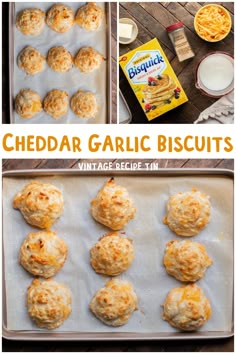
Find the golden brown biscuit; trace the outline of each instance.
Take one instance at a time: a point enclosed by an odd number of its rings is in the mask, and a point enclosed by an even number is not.
[[[118,275],[128,269],[132,262],[134,258],[134,252],[133,241],[127,238],[121,237],[117,231],[112,233],[108,233],[101,237],[97,243],[91,248],[90,253],[91,256],[90,263],[93,268],[97,273],[104,274],[109,276],[113,276]]]
[[[163,319],[169,322],[169,324],[181,330],[187,331],[191,331],[196,330],[203,326],[210,317],[211,315],[211,306],[209,301],[204,294],[201,288],[194,284],[192,284],[179,288],[175,288],[170,291],[167,296],[164,305]]]
[[[106,283],[105,287],[97,291],[92,300],[90,304],[90,309],[95,316],[100,320],[107,325],[112,326],[121,326],[127,323],[132,314],[137,308],[138,299],[135,293],[131,284],[127,282],[116,279],[112,279]]]
[[[71,297],[70,292],[65,286],[54,281],[49,279],[42,281],[38,279],[35,279],[28,288],[27,298],[27,302],[28,312],[33,321],[35,321],[38,327],[42,328],[53,329],[58,327],[62,325],[64,321],[68,318],[71,312]]]
[[[69,7],[63,4],[56,4],[51,7],[47,13],[46,20],[47,25],[53,30],[59,33],[63,33],[68,31],[74,24],[74,14],[73,10]]]
[[[168,273],[173,276],[178,280],[185,282],[194,282],[202,278],[204,274],[207,269],[212,263],[212,261],[209,257],[204,246],[199,243],[188,240],[179,241],[177,240],[173,240],[167,243],[164,258],[164,264]]]
[[[73,64],[73,58],[71,54],[67,49],[62,46],[55,46],[57,47],[53,47],[48,51],[47,58],[47,62],[51,69],[57,72],[66,72],[70,70],[72,68]]]
[[[129,221],[135,217],[136,209],[134,205],[133,201],[129,196],[127,189],[123,187],[116,184],[113,178],[107,181],[102,189],[98,193],[95,199],[91,200],[91,213],[95,220],[104,225],[114,230],[119,230],[123,228]]]
[[[79,8],[76,14],[75,18],[75,22],[81,27],[88,31],[96,31],[100,27],[104,17],[104,13],[102,9],[94,2],[90,2],[85,5]]]
[[[43,71],[44,70],[46,61],[44,56],[37,50],[31,46],[27,46],[20,52],[17,58],[17,63],[19,68],[24,71],[28,74],[30,75],[34,75]]]
[[[29,272],[34,275],[43,277],[48,278],[53,276],[61,269],[65,262],[67,255],[68,249],[66,244],[63,240],[59,238],[55,232],[49,231],[41,231],[39,232],[35,232],[28,234],[21,246],[19,254],[19,261],[22,266]]]
[[[69,105],[68,94],[67,92],[56,89],[49,92],[44,99],[43,104],[44,111],[55,119],[57,119],[66,114],[68,110]]]
[[[93,93],[80,90],[79,90],[72,96],[70,104],[72,110],[78,117],[83,118],[93,118],[95,117],[97,112],[98,112],[98,107],[96,99],[96,97]]]
[[[42,106],[41,99],[38,93],[35,92],[29,89],[22,89],[17,95],[15,101],[15,109],[17,114],[22,118],[28,119],[33,117],[38,113],[42,111]]]
[[[64,205],[63,197],[61,192],[58,188],[51,184],[41,183],[37,181],[33,181],[26,185],[23,190],[16,194],[13,201],[13,207],[20,210],[27,223],[40,228],[45,229],[50,227],[61,215],[63,213]]]
[[[205,193],[201,192],[196,189],[192,189],[191,191],[185,192],[180,192],[170,197],[167,204],[167,215],[164,217],[163,222],[168,225],[170,229],[180,236],[193,236],[197,234],[209,223],[210,219],[210,207],[209,197]]]
[[[29,8],[31,9],[26,9],[19,12],[16,18],[16,25],[17,29],[21,31],[24,35],[29,35],[36,36],[40,34],[43,30],[45,23],[45,12],[41,11],[40,9],[34,8]]]
[[[84,47],[79,50],[79,51],[75,57],[74,62],[75,66],[82,72],[87,73],[91,72],[99,68],[101,64],[105,59],[102,55],[93,48],[91,47]]]

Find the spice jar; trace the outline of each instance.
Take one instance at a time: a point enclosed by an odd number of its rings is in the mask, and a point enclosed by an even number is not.
[[[194,54],[186,36],[183,23],[182,22],[178,22],[166,28],[166,30],[175,49],[175,51],[179,61],[181,62],[187,59],[194,57],[195,54]]]

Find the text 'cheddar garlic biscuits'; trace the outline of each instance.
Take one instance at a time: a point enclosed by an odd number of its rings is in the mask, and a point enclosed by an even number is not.
[[[206,323],[209,319],[211,315],[211,306],[209,301],[204,294],[201,288],[194,284],[189,285],[178,288],[175,288],[170,291],[167,296],[164,305],[163,319],[169,322],[170,325],[184,331],[193,331],[198,329]]]
[[[134,249],[132,240],[121,236],[117,231],[112,233],[108,233],[101,237],[99,241],[91,248],[90,253],[91,257],[90,261],[91,265],[96,272],[102,274],[110,276],[114,276],[118,275],[128,269],[134,258]]]
[[[180,192],[170,197],[167,203],[167,211],[166,215],[163,220],[164,224],[168,225],[170,229],[180,236],[193,236],[197,234],[209,223],[210,219],[210,210],[211,206],[209,200],[209,198],[206,194],[195,189],[190,190],[192,191],[184,192]]]
[[[102,55],[93,48],[91,47],[82,47],[76,55],[74,59],[74,63],[77,68],[82,72],[87,73],[91,72],[99,68],[101,64],[105,59]]]
[[[127,189],[123,187],[116,184],[113,178],[107,181],[102,189],[97,194],[96,198],[91,201],[91,213],[95,220],[113,230],[119,230],[123,228],[129,221],[135,217],[136,209],[133,201],[130,197]]]
[[[90,309],[95,316],[100,320],[107,325],[116,327],[117,326],[122,326],[128,322],[132,314],[137,308],[138,301],[137,296],[131,284],[125,281],[120,280],[116,279],[112,279],[106,283],[105,287],[97,291],[92,300],[90,304]]]
[[[47,13],[46,22],[49,27],[53,30],[59,33],[64,33],[66,32],[73,26],[74,22],[74,14],[73,10],[69,7],[63,4],[56,4],[51,7]]]
[[[72,110],[78,117],[83,118],[95,118],[96,115],[98,111],[98,107],[96,97],[93,93],[86,91],[79,90],[73,95],[71,99],[70,104]]]
[[[71,295],[69,290],[65,286],[54,281],[49,279],[42,281],[35,279],[29,287],[27,295],[27,302],[28,312],[33,321],[41,328],[53,329],[58,327],[62,325],[64,321],[68,318],[71,312]]]
[[[167,243],[164,258],[164,264],[168,273],[173,276],[178,280],[185,282],[194,282],[200,279],[204,276],[206,270],[212,264],[212,260],[209,257],[204,246],[199,243],[188,240],[179,241],[177,240],[173,240]]]
[[[27,46],[20,52],[17,58],[17,61],[18,67],[29,75],[34,75],[39,73],[43,71],[44,70],[46,61],[44,56],[37,50],[31,46]]]
[[[104,13],[102,9],[94,2],[90,2],[85,5],[79,8],[77,12],[75,17],[75,21],[79,26],[88,31],[94,31],[98,30],[101,25],[102,22],[104,17]]]
[[[29,272],[34,275],[43,277],[48,278],[53,276],[61,269],[65,262],[67,255],[68,249],[66,244],[63,240],[59,238],[55,232],[49,231],[41,231],[28,234],[21,246],[19,254],[19,261],[22,266]]]
[[[33,117],[38,113],[42,111],[42,106],[41,99],[38,93],[35,92],[29,89],[22,89],[17,95],[15,101],[15,108],[16,112],[20,117],[25,119],[29,119]]]
[[[23,11],[19,12],[16,18],[16,25],[17,29],[21,31],[24,35],[28,35],[35,36],[39,35],[43,30],[45,23],[45,13],[39,9],[35,8],[28,8],[30,9],[21,10]]]
[[[47,57],[47,62],[50,68],[53,70],[57,72],[61,72],[61,73],[69,71],[72,68],[73,64],[73,58],[71,54],[65,47],[61,46],[56,46],[51,48],[48,52]]]
[[[50,227],[61,215],[63,213],[64,205],[63,197],[61,192],[58,188],[51,184],[41,183],[37,181],[33,181],[25,186],[22,191],[16,194],[13,201],[13,207],[20,210],[26,222],[34,226],[44,229],[50,228]]]
[[[67,113],[69,105],[68,93],[64,91],[55,89],[49,92],[44,99],[43,104],[44,111],[55,119],[57,119],[61,117]]]

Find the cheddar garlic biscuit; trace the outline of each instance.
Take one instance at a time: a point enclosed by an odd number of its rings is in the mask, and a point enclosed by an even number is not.
[[[128,269],[134,258],[134,249],[132,240],[121,236],[117,231],[112,233],[108,233],[101,237],[99,241],[91,248],[90,253],[91,256],[90,263],[93,268],[97,273],[104,274],[109,276],[113,276],[118,275]]]
[[[204,246],[199,243],[188,240],[179,241],[177,240],[173,240],[167,243],[164,258],[164,264],[168,273],[173,276],[178,280],[185,282],[194,282],[202,278],[204,274],[207,269],[212,263],[212,261],[209,257]]]
[[[211,316],[211,306],[209,301],[204,294],[201,288],[194,284],[172,289],[168,294],[165,301],[164,305],[163,319],[169,322],[170,325],[184,331],[193,331],[198,329],[202,326],[208,321]]]
[[[33,117],[38,113],[42,111],[42,106],[41,99],[38,93],[35,92],[29,89],[22,89],[17,95],[15,101],[15,108],[16,112],[20,117],[25,119],[29,119]]]
[[[42,32],[45,24],[45,12],[41,11],[40,9],[34,8],[28,8],[30,9],[21,10],[23,11],[19,12],[16,18],[16,25],[17,29],[23,33],[25,35],[37,36],[38,35]]]
[[[55,46],[57,47],[53,47],[48,51],[47,58],[47,62],[51,69],[57,72],[66,72],[70,70],[72,68],[73,64],[73,58],[71,54],[65,47],[61,46]]]
[[[106,283],[105,287],[97,291],[92,300],[90,304],[90,309],[95,316],[100,320],[107,325],[116,327],[117,326],[122,326],[128,322],[133,312],[137,309],[137,305],[138,301],[137,296],[131,284],[127,282],[116,279],[112,279]]]
[[[102,55],[93,48],[91,47],[84,47],[79,50],[79,51],[75,57],[74,62],[75,66],[82,72],[87,73],[91,72],[99,68],[101,64],[105,59]]]
[[[46,229],[50,227],[61,215],[63,213],[64,205],[63,197],[61,191],[56,187],[50,184],[41,183],[37,181],[33,181],[26,185],[23,190],[16,194],[13,201],[13,207],[20,210],[27,223],[42,229]]]
[[[67,287],[54,281],[49,279],[42,281],[39,279],[35,279],[28,288],[27,297],[27,304],[28,312],[33,321],[35,321],[38,327],[43,328],[52,329],[57,328],[62,325],[64,321],[68,318],[71,312],[71,296],[70,292]]]
[[[98,111],[98,107],[96,97],[93,93],[86,91],[79,90],[72,96],[70,104],[72,110],[78,117],[83,118],[95,118],[96,114]]]
[[[55,119],[57,119],[66,114],[68,110],[69,105],[68,94],[67,92],[56,89],[49,92],[44,99],[43,104],[44,111]]]
[[[49,27],[53,30],[59,33],[63,33],[68,31],[74,24],[74,14],[73,10],[69,7],[63,4],[56,4],[51,7],[47,13],[46,22]]]
[[[41,231],[39,232],[35,232],[28,234],[21,246],[19,254],[19,262],[27,271],[36,276],[41,276],[45,278],[48,278],[53,276],[61,269],[65,262],[67,255],[68,249],[66,244],[63,240],[59,238],[55,232],[49,231]]]
[[[185,192],[180,192],[170,197],[167,203],[167,213],[163,220],[164,224],[168,225],[170,229],[180,236],[193,236],[197,234],[209,223],[210,219],[210,210],[211,206],[209,201],[209,197],[204,193],[199,191],[196,189],[192,189],[191,191]]]
[[[44,56],[37,50],[31,46],[27,46],[20,52],[17,58],[17,64],[20,69],[24,71],[28,74],[30,75],[34,75],[43,71],[44,70],[46,61]]]
[[[123,187],[116,184],[113,178],[107,181],[102,189],[98,193],[95,199],[91,200],[91,213],[95,220],[113,230],[119,230],[123,228],[129,221],[135,217],[136,209],[133,202],[128,193],[127,189]]]
[[[98,30],[101,25],[102,22],[104,17],[104,13],[102,9],[94,2],[90,2],[85,5],[79,8],[76,14],[75,18],[75,22],[81,27],[88,31],[94,31]]]

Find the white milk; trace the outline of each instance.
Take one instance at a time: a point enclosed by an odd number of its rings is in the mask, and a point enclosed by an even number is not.
[[[203,60],[199,67],[199,76],[200,80],[205,87],[211,90],[216,91],[224,90],[226,88],[232,83],[234,75],[234,71],[233,64],[227,57],[219,53],[220,54],[214,54],[209,56]]]

